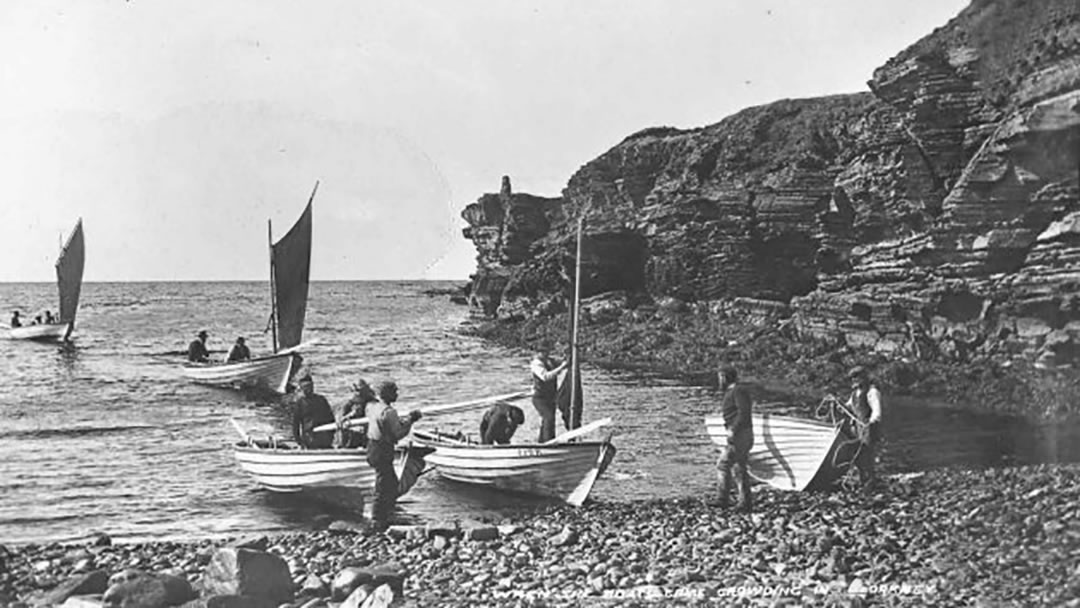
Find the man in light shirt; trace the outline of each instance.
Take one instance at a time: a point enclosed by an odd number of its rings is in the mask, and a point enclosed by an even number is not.
[[[533,388],[532,402],[541,419],[539,442],[542,443],[555,437],[555,424],[556,402],[558,391],[558,376],[567,366],[566,361],[555,365],[548,353],[548,349],[545,348],[537,352],[530,364],[530,369]]]
[[[866,369],[857,365],[848,373],[852,388],[852,392],[846,405],[855,416],[859,424],[857,424],[858,435],[861,445],[854,464],[858,469],[861,483],[867,491],[877,482],[874,469],[877,448],[881,434],[880,426],[882,413],[881,394],[876,385],[872,382]]]

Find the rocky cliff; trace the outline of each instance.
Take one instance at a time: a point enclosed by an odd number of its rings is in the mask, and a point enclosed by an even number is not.
[[[463,212],[480,257],[470,296],[478,310],[503,319],[554,312],[565,304],[576,218],[585,218],[584,295],[613,291],[687,301],[739,300],[791,315],[791,325],[801,336],[841,339],[851,345],[922,358],[1025,357],[1045,365],[1067,365],[1080,356],[1080,6],[1072,0],[977,0],[946,24],[875,70],[867,93],[778,102],[744,110],[711,126],[690,130],[651,128],[633,134],[571,176],[561,198],[548,199],[512,193],[505,177],[501,194],[485,195]]]

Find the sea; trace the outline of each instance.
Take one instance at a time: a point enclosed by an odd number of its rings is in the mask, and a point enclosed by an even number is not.
[[[238,439],[232,420],[256,436],[289,436],[288,407],[270,396],[194,385],[181,372],[186,346],[200,329],[208,330],[211,353],[221,357],[237,336],[245,336],[255,356],[271,350],[267,325],[270,303],[266,282],[84,283],[73,344],[66,346],[0,339],[0,370],[6,380],[0,399],[0,543],[78,542],[104,532],[119,541],[184,540],[316,529],[332,520],[359,517],[348,509],[296,495],[280,495],[261,489],[236,466],[230,446]],[[399,410],[527,390],[529,352],[492,344],[462,331],[472,321],[467,307],[452,302],[447,293],[461,283],[432,281],[312,282],[302,351],[317,388],[337,410],[348,400],[354,382],[392,379],[399,385]],[[605,429],[619,450],[610,468],[597,482],[592,498],[607,501],[703,496],[714,490],[717,450],[706,435],[702,417],[718,412],[718,399],[712,387],[691,386],[638,371],[614,371],[590,366],[586,359],[582,370],[585,422],[611,416],[615,422]],[[943,466],[995,466],[1062,459],[1063,440],[1055,429],[1029,427],[1018,420],[976,415],[931,404],[905,403],[889,421],[883,465],[887,472],[920,471]],[[400,502],[398,516],[407,519],[489,518],[547,506],[545,501],[465,486],[426,473]],[[0,302],[7,310],[38,311],[57,301],[54,283],[0,284]],[[482,411],[424,418],[420,426],[476,434]],[[527,421],[515,437],[532,439],[538,432],[537,416],[528,401],[521,402]],[[808,405],[772,403],[760,407],[805,415]]]

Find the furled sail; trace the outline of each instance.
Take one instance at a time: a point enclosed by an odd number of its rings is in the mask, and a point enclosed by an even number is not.
[[[79,302],[85,259],[85,252],[82,222],[80,218],[64,246],[56,263],[56,268],[59,296],[59,321],[74,324]]]
[[[302,215],[288,233],[272,246],[272,261],[276,309],[278,348],[283,349],[298,345],[301,341],[305,318],[308,293],[310,268],[310,257],[312,241],[312,201],[310,200]]]

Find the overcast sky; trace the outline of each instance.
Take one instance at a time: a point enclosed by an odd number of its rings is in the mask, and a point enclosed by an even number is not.
[[[229,0],[170,2],[164,0],[92,1],[6,0],[0,4],[0,140],[0,281],[51,281],[60,238],[83,217],[87,251],[86,280],[264,280],[267,275],[267,219],[272,220],[276,240],[300,214],[316,180],[321,180],[314,211],[313,279],[466,278],[474,269],[475,250],[461,235],[460,209],[510,175],[516,191],[556,197],[574,171],[636,130],[661,124],[689,128],[711,124],[745,107],[782,99],[864,91],[874,68],[961,11],[966,0],[596,0],[390,2]]]

